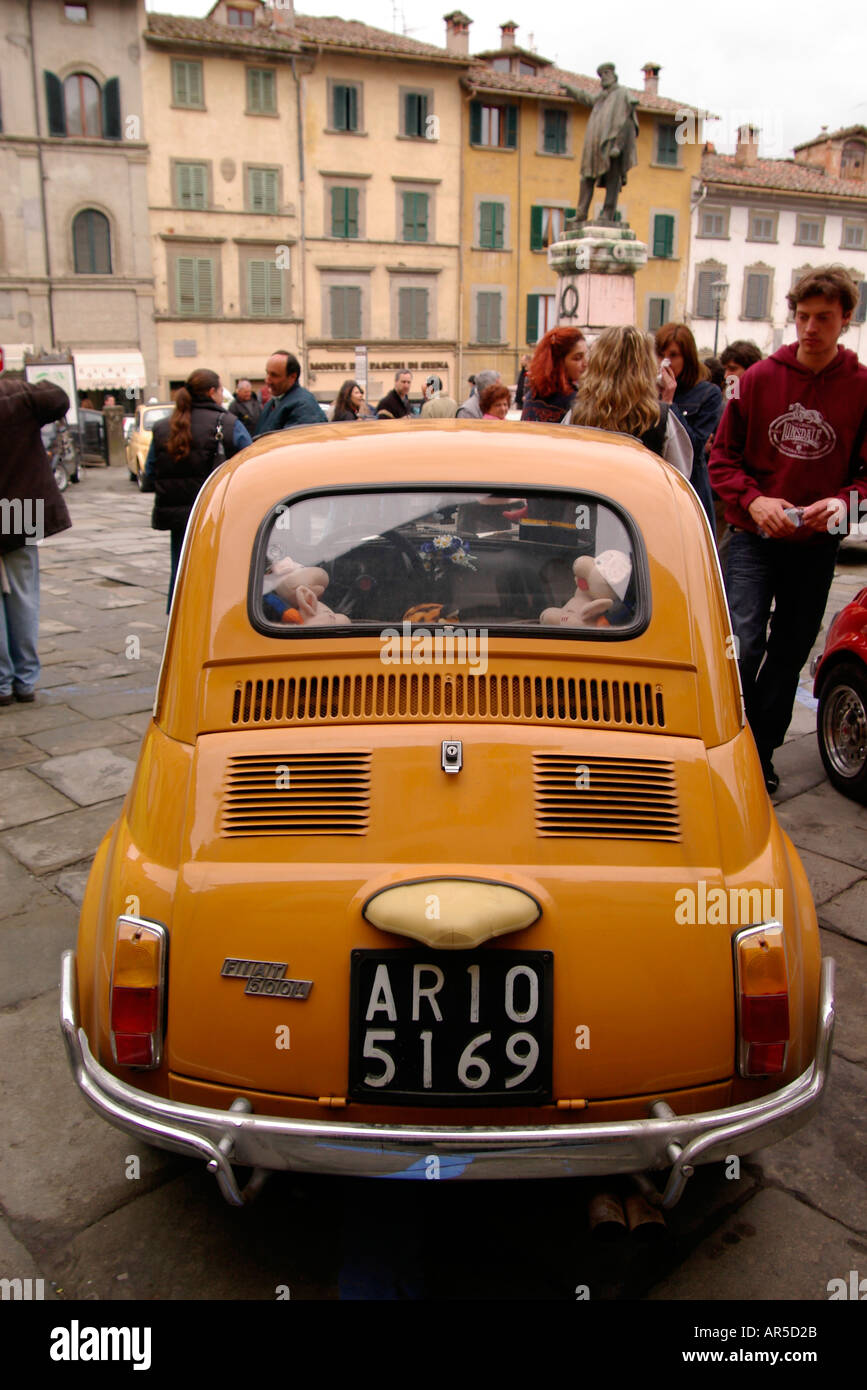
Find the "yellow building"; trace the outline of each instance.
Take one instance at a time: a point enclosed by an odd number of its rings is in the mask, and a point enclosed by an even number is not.
[[[479,54],[462,80],[464,91],[462,335],[464,374],[492,366],[514,381],[519,357],[557,322],[556,274],[547,264],[547,247],[562,235],[564,218],[572,214],[578,200],[582,147],[592,99],[600,89],[599,80],[555,68],[548,60],[515,44],[516,24],[502,24],[502,48]],[[677,133],[701,126],[676,115],[697,110],[658,95],[658,66],[647,64],[644,91],[637,92],[639,125],[637,166],[630,171],[617,208],[649,250],[648,265],[636,274],[636,319],[647,330],[684,313],[686,298],[692,180],[700,174],[702,143],[679,143]],[[468,47],[469,19],[458,11],[446,17],[449,45],[456,54]],[[587,93],[588,105],[581,105],[563,89],[564,82]],[[600,211],[604,190],[598,190],[592,209]]]

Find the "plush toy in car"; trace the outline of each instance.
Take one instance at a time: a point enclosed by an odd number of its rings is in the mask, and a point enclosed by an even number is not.
[[[300,625],[342,625],[351,622],[347,615],[335,612],[320,600],[329,582],[329,576],[322,567],[303,566],[287,556],[273,563],[265,579],[264,607],[268,616],[278,621]]]
[[[605,627],[612,625],[606,615],[615,605],[619,604],[628,585],[631,574],[631,560],[622,551],[608,550],[596,557],[580,556],[572,566],[576,584],[576,594],[562,607],[554,607],[543,610],[539,620],[542,625]]]

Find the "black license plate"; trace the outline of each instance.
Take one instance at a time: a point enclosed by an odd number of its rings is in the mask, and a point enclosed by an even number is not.
[[[478,1105],[540,1104],[550,1101],[552,1089],[553,953],[548,951],[430,952],[356,949],[351,958],[349,1093],[353,1099],[399,1104]]]

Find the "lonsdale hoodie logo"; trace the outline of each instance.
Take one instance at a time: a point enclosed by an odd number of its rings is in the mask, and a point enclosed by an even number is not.
[[[797,402],[790,405],[788,410],[771,422],[768,432],[770,442],[784,456],[800,460],[816,460],[830,453],[836,446],[836,433],[818,410],[810,410]]]

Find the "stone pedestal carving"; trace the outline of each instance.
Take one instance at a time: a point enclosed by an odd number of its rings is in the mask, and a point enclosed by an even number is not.
[[[626,224],[587,223],[576,227],[568,225],[563,239],[548,248],[548,262],[558,273],[557,321],[559,325],[573,325],[591,333],[598,333],[604,328],[635,323],[635,272],[646,264],[648,251]]]

